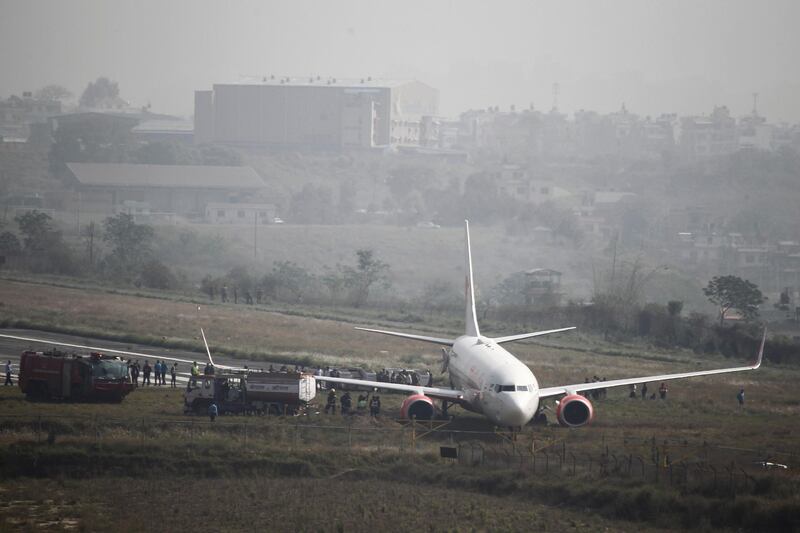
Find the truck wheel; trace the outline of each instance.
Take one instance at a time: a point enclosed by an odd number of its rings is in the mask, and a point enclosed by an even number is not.
[[[211,402],[207,400],[195,400],[192,405],[192,412],[197,415],[206,415],[211,404]]]
[[[46,383],[36,381],[29,383],[28,388],[26,395],[27,399],[31,401],[43,401],[49,397],[49,393]]]

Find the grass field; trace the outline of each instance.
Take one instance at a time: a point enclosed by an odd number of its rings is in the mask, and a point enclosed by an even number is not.
[[[457,421],[419,440],[413,454],[409,430],[392,419],[403,397],[384,395],[384,418],[348,421],[314,414],[299,419],[223,417],[212,427],[207,420],[183,417],[181,391],[154,389],[136,391],[119,405],[28,403],[16,388],[0,388],[0,530],[140,530],[157,523],[168,529],[249,530],[261,519],[269,530],[341,531],[364,530],[487,531],[531,529],[569,531],[678,529],[789,530],[800,527],[797,469],[800,465],[800,395],[796,388],[800,372],[796,367],[765,366],[757,372],[671,383],[668,402],[628,399],[626,390],[610,391],[607,399],[595,402],[596,418],[592,425],[572,431],[553,426],[528,429],[515,446],[555,451],[560,446],[579,457],[600,453],[648,458],[654,447],[677,462],[708,461],[722,473],[732,460],[745,466],[757,458],[790,464],[786,473],[748,471],[753,480],[738,497],[703,486],[658,486],[640,479],[598,477],[597,473],[544,477],[528,470],[452,465],[436,458],[439,444],[476,442],[496,454],[510,454],[508,445],[483,419],[454,408]],[[351,323],[302,315],[309,310],[287,314],[254,307],[198,304],[191,302],[8,281],[0,284],[0,321],[26,321],[50,328],[96,336],[164,339],[199,347],[198,326],[206,327],[216,345],[266,358],[275,354],[333,364],[357,363],[369,366],[439,366],[435,348],[354,331]],[[671,353],[637,345],[615,345],[578,334],[510,347],[531,366],[543,386],[578,381],[595,374],[611,378],[742,363],[683,352]],[[735,394],[741,386],[747,390],[747,409],[736,407]],[[448,333],[449,327],[432,324],[422,330]],[[367,313],[361,317],[366,323],[387,321]]]

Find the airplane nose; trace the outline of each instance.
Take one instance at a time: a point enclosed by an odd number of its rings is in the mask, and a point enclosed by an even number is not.
[[[529,394],[509,394],[506,399],[501,419],[502,425],[509,426],[521,426],[525,425],[532,419],[536,409],[535,402],[532,402]]]

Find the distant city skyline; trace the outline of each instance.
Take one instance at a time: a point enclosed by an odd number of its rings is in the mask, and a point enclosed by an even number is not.
[[[0,0],[0,98],[35,90],[51,83],[63,85],[79,96],[89,82],[104,75],[120,83],[121,96],[136,106],[151,104],[153,111],[191,116],[195,90],[210,89],[213,83],[236,82],[244,76],[312,76],[418,79],[440,90],[440,114],[452,117],[465,110],[499,106],[501,110],[534,108],[547,112],[554,104],[554,84],[558,84],[558,109],[569,114],[582,109],[606,113],[625,107],[642,116],[672,113],[695,115],[711,113],[715,105],[726,105],[736,117],[751,113],[754,93],[758,93],[758,111],[772,122],[800,122],[800,73],[793,53],[800,48],[800,34],[795,30],[800,4],[790,1],[705,1],[529,2],[411,1],[399,4],[350,0],[333,2],[237,2],[231,6],[208,1],[35,1],[23,2]]]

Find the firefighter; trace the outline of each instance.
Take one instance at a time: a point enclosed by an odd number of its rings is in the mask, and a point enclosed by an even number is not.
[[[659,388],[659,391],[660,399],[665,400],[668,390],[667,386],[665,382],[662,382]]]
[[[341,415],[344,416],[349,415],[352,403],[351,396],[350,398],[349,392],[345,392],[340,401],[341,409]]]
[[[331,411],[335,416],[336,408],[336,393],[335,389],[331,389],[328,394],[327,399],[326,406],[324,411],[326,415]]]
[[[214,422],[216,417],[218,414],[218,408],[216,404],[217,403],[211,403],[211,404],[208,409],[208,414],[211,422]]]
[[[5,381],[4,386],[13,386],[12,377],[13,366],[10,360],[7,360],[7,363],[5,365]]]

